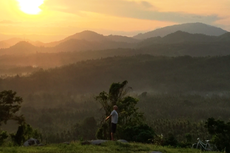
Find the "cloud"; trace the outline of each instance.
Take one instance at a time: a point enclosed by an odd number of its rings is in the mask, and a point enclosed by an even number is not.
[[[60,11],[65,12],[76,14],[80,14],[81,11],[93,12],[98,13],[114,16],[130,18],[142,19],[147,20],[151,20],[166,21],[182,23],[187,22],[202,22],[208,24],[212,23],[222,18],[215,14],[211,15],[203,15],[191,14],[183,12],[160,12],[155,6],[150,3],[146,1],[138,1],[116,0],[91,0],[77,1],[73,0],[66,2],[66,0],[45,0],[45,4],[48,8]]]
[[[0,24],[18,24],[20,22],[15,22],[8,20],[2,20],[1,22],[0,20]]]
[[[141,3],[144,7],[149,8],[153,8],[154,6],[150,3],[146,1],[141,1]]]

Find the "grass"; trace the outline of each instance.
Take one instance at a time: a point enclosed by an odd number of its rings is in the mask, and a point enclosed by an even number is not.
[[[164,153],[200,153],[201,151],[199,150],[187,148],[179,148],[165,147],[148,144],[134,143],[128,143],[112,142],[108,142],[104,143],[101,145],[81,145],[80,142],[73,142],[69,144],[55,144],[43,146],[22,147],[0,147],[0,153],[149,153],[153,151],[158,151]],[[210,152],[206,152],[204,153],[208,153]]]

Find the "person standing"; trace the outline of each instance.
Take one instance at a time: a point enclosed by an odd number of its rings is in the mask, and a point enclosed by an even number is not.
[[[114,140],[114,134],[116,133],[116,129],[118,121],[118,115],[117,110],[118,108],[115,104],[113,107],[113,111],[111,113],[108,117],[106,117],[105,121],[107,121],[111,116],[111,140]]]

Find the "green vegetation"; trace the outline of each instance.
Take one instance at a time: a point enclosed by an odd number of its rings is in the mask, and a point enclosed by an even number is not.
[[[117,142],[107,142],[103,144],[98,146],[94,145],[82,145],[78,142],[74,143],[70,143],[69,145],[65,144],[60,144],[50,145],[35,147],[1,147],[0,149],[0,153],[93,153],[122,153],[147,153],[153,151],[159,151],[163,153],[200,153],[201,151],[199,150],[187,148],[178,148],[168,147],[156,146],[151,144],[131,143],[125,144]],[[209,152],[204,152],[207,153],[211,153]]]
[[[23,145],[24,142],[31,138],[35,138],[41,140],[42,136],[41,135],[38,131],[33,129],[29,124],[24,123],[22,124],[18,127],[18,128],[17,132],[15,134],[11,134],[11,137],[14,144],[19,146]]]
[[[118,138],[134,141],[149,142],[165,146],[170,145],[176,147],[190,147],[192,143],[195,143],[198,137],[202,140],[211,139],[214,135],[205,128],[205,121],[209,118],[213,117],[225,121],[229,120],[230,99],[229,92],[230,87],[229,80],[229,76],[230,56],[218,57],[201,57],[197,58],[188,56],[178,57],[156,57],[148,55],[137,55],[130,57],[116,57],[94,60],[84,61],[54,69],[44,70],[40,70],[29,76],[19,76],[0,79],[0,90],[11,89],[18,92],[24,99],[20,113],[24,114],[27,122],[32,127],[38,129],[42,135],[42,142],[46,144],[54,143],[58,143],[82,140],[96,139],[96,134],[97,129],[102,127],[100,122],[111,110],[112,104],[116,103],[121,110],[119,133]],[[18,126],[10,122],[6,125],[1,125],[2,130],[0,134],[0,140],[11,139],[16,135],[9,137],[9,133],[17,133]],[[111,82],[118,82],[125,79],[129,80],[129,84],[132,88],[127,86],[127,82],[113,84],[115,90],[109,90],[109,92],[101,92],[108,88]],[[20,144],[30,136],[25,136],[23,139],[21,136]],[[126,90],[124,89],[130,89],[127,95],[123,94]],[[139,116],[130,119],[127,115]],[[106,111],[100,108],[105,106]],[[129,137],[138,133],[138,136]],[[96,97],[102,104],[95,100]],[[4,141],[0,141],[0,143],[4,145]],[[139,121],[132,120],[137,118]]]
[[[27,140],[32,137],[35,137],[41,139],[41,135],[38,131],[33,129],[30,125],[26,123],[23,115],[21,115],[18,113],[21,107],[22,99],[21,97],[15,95],[17,93],[10,90],[8,91],[4,91],[0,92],[0,145],[3,145],[5,140],[9,137],[9,135],[7,131],[3,131],[1,128],[3,123],[6,124],[10,120],[18,121],[16,122],[19,124],[18,129],[16,133],[11,133],[10,136],[12,140],[13,141],[9,141],[15,144],[13,145],[21,145]]]
[[[139,56],[125,57],[112,57],[103,59],[84,61],[58,68],[38,71],[30,76],[24,77],[17,76],[4,79],[0,79],[0,90],[10,89],[16,91],[24,97],[30,94],[43,92],[49,94],[56,93],[85,94],[97,94],[101,91],[103,91],[113,82],[118,82],[121,80],[129,80],[129,82],[132,86],[134,90],[141,92],[147,91],[148,92],[178,94],[182,94],[186,93],[191,94],[196,94],[196,93],[205,95],[207,93],[225,93],[229,91],[230,85],[228,76],[229,74],[230,56],[218,57],[200,57],[194,58],[189,56],[177,57],[156,57],[148,55],[137,55]]]
[[[220,120],[216,120],[213,118],[209,118],[207,122],[205,123],[205,127],[207,128],[209,132],[212,136],[212,142],[216,145],[219,150],[224,150],[222,151],[230,152],[230,122],[225,123],[225,122]]]
[[[0,122],[0,126],[4,123],[6,124],[8,120],[15,120],[21,123],[25,120],[24,119],[22,115],[21,116],[16,114],[16,112],[18,112],[21,106],[20,105],[22,102],[22,98],[15,95],[17,93],[10,90],[8,91],[4,91],[0,92],[0,117],[1,115]]]
[[[0,92],[0,127],[3,123],[5,124],[10,120],[14,120],[18,122],[20,124],[24,122],[24,117],[21,115],[16,114],[19,110],[21,106],[20,104],[22,103],[22,98],[15,95],[17,93],[10,90],[8,91],[4,91]],[[0,144],[1,146],[8,137],[8,135],[7,131],[4,131],[0,128]]]
[[[97,138],[102,139],[110,139],[110,123],[106,122],[103,122],[103,121],[106,117],[110,115],[111,112],[114,105],[118,106],[119,117],[118,122],[118,134],[117,139],[121,138],[129,141],[142,142],[149,142],[149,141],[154,139],[155,134],[152,128],[147,125],[144,121],[143,113],[140,113],[137,108],[136,105],[139,101],[137,99],[128,95],[127,94],[129,89],[131,88],[127,88],[128,81],[124,81],[121,83],[114,83],[110,86],[109,93],[104,92],[104,91],[99,94],[96,98],[97,101],[101,104],[105,114],[102,118],[103,119],[97,134]]]

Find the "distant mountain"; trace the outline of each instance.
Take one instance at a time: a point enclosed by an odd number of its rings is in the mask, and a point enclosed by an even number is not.
[[[61,43],[54,47],[50,48],[51,50],[52,48],[53,52],[66,52],[79,51],[96,50],[114,49],[119,48],[135,48],[136,44],[132,44],[123,42],[107,41],[109,40],[99,42],[97,41],[77,40],[79,39],[71,39],[66,41],[65,41]]]
[[[36,52],[42,53],[47,52],[45,53],[70,52],[76,52],[80,51],[97,50],[113,49],[122,48],[134,48],[136,47],[136,43],[129,43],[116,41],[112,41],[107,38],[108,37],[103,36],[104,42],[101,38],[101,41],[90,41],[83,39],[66,39],[66,41],[56,43],[56,46],[52,47],[44,47],[41,42],[26,42],[24,41],[20,42],[9,48],[0,49],[0,55],[9,54],[25,54],[38,53]],[[36,44],[38,46],[36,46],[32,44]]]
[[[220,37],[212,36],[210,36],[202,34],[191,34],[186,32],[178,31],[173,33],[172,33],[163,37],[154,37],[146,39],[139,43],[138,47],[143,46],[148,46],[154,44],[166,44],[183,43],[202,43],[207,42],[222,41],[218,38]]]
[[[143,34],[142,33],[135,36],[132,38],[139,39],[146,39],[148,38],[160,36],[163,37],[171,33],[173,33],[177,31],[181,31],[193,34],[203,34],[213,36],[217,36],[224,35],[222,34],[229,32],[220,28],[208,25],[201,23],[185,23],[187,24],[182,24],[170,26],[165,27],[157,29],[153,31],[148,32]]]
[[[58,45],[59,45],[59,44],[72,39],[80,40],[93,41],[100,42],[105,41],[109,41],[106,37],[102,35],[92,31],[82,31],[84,32],[77,33],[68,37],[65,38],[65,39],[58,41],[44,44],[45,47],[54,47]]]
[[[39,49],[39,48],[29,43],[29,42],[22,41],[13,46],[9,48],[5,49],[0,49],[0,55],[9,54],[27,54],[36,53]]]
[[[23,41],[23,39],[19,38],[10,38],[12,39],[8,39],[6,40],[0,41],[0,48],[8,48],[16,44],[21,41]]]
[[[43,44],[43,46],[48,47],[54,47],[62,43],[72,39],[79,40],[84,40],[90,42],[104,43],[107,42],[117,42],[132,43],[139,42],[139,40],[130,37],[114,35],[105,36],[101,34],[99,34],[95,32],[87,30],[88,31],[83,31],[79,33],[77,33],[66,38],[62,40],[54,42]]]
[[[115,35],[108,35],[110,36],[106,36],[109,40],[119,42],[120,42],[135,43],[140,41],[140,40],[125,36]]]
[[[56,52],[64,52],[77,51],[81,51],[93,49],[95,45],[94,46],[95,42],[89,42],[85,40],[71,39],[69,40],[67,40],[63,42],[52,48],[53,51]]]
[[[24,39],[20,38],[12,38],[10,39],[5,40],[1,41],[0,42],[0,49],[3,48],[8,48],[15,45],[20,42],[25,41]],[[34,41],[28,40],[26,41],[35,46],[39,46],[37,47],[41,46],[44,46],[44,43],[39,41]]]
[[[153,37],[143,40],[139,41],[135,39],[127,37],[119,36],[105,36],[89,31],[85,31],[71,36],[64,39],[58,42],[52,42],[57,44],[53,47],[37,47],[38,45],[42,46],[42,42],[20,42],[13,46],[9,48],[5,49],[0,49],[0,55],[7,54],[21,54],[38,53],[44,53],[71,52],[105,50],[117,49],[116,52],[119,52],[120,48],[126,49],[128,48],[133,51],[125,54],[127,55],[140,54],[162,55],[169,56],[181,56],[185,55],[196,56],[211,56],[230,55],[230,33],[226,33],[220,36],[210,36],[202,34],[192,34],[187,32],[179,31],[174,32],[167,35],[163,37]],[[117,53],[112,53],[112,55],[120,55]],[[36,46],[32,44],[37,43]]]
[[[161,55],[168,56],[182,56],[186,55],[195,56],[221,56],[230,55],[230,34],[228,33],[224,34],[220,36],[209,36],[201,34],[191,34],[186,32],[178,31],[176,32],[168,35],[164,37],[154,37],[146,39],[141,42],[137,45],[137,49],[143,53],[144,53],[163,56]]]
[[[226,33],[218,37],[219,42],[220,41],[224,41],[225,43],[225,41],[230,42],[230,32]]]
[[[108,41],[108,39],[106,39],[106,37],[102,35],[92,31],[82,31],[84,32],[77,33],[62,40],[61,42],[63,42],[67,40],[74,39],[82,40],[93,41],[97,42]]]
[[[44,46],[45,43],[38,41],[30,41],[28,42],[35,46],[39,47]]]

